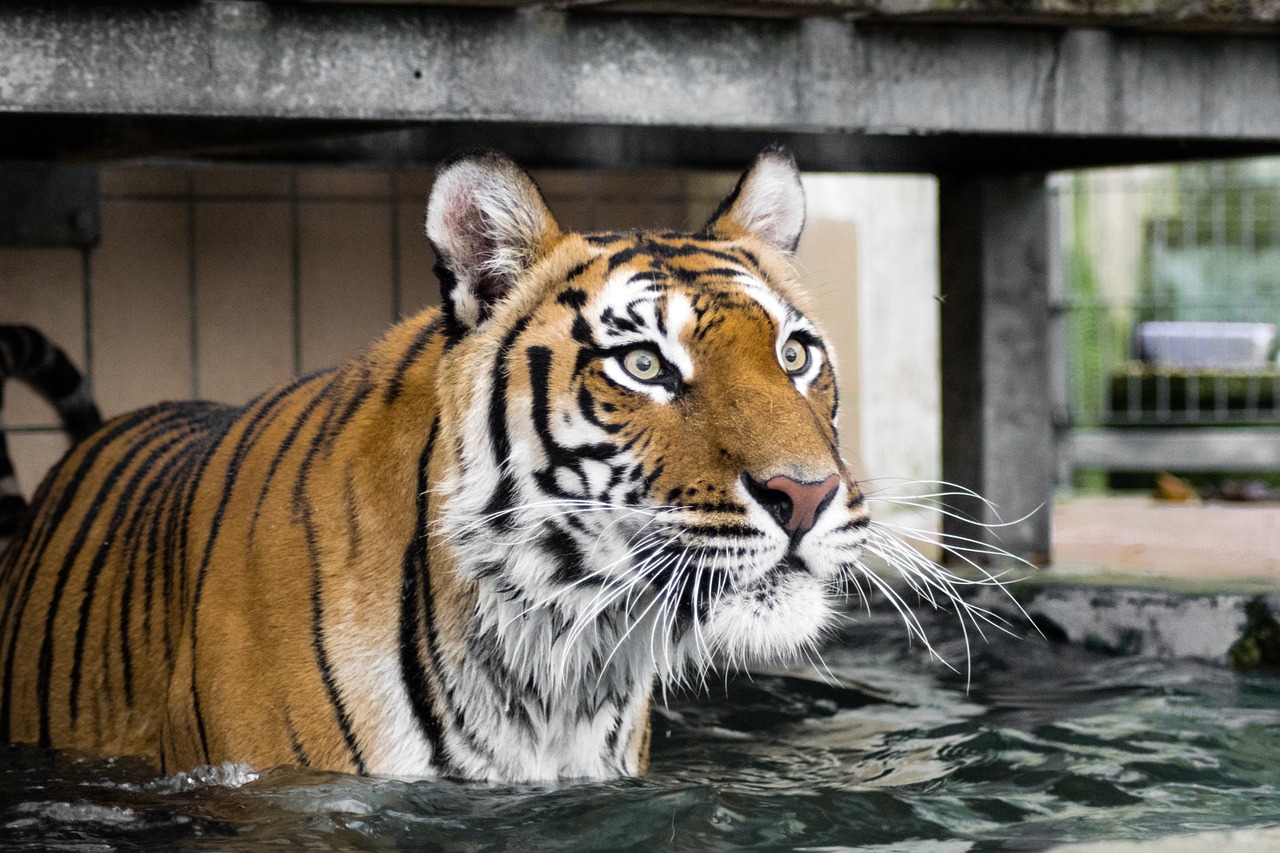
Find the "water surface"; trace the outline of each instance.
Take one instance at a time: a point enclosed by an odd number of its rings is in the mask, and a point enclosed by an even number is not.
[[[974,647],[968,689],[964,645],[953,616],[926,620],[942,654],[962,670],[953,673],[908,644],[900,622],[862,614],[837,645],[824,651],[825,668],[716,680],[700,695],[675,695],[654,716],[653,772],[645,779],[546,787],[486,786],[439,781],[401,782],[290,770],[270,771],[251,781],[231,767],[160,780],[135,761],[86,760],[27,747],[0,747],[0,847],[9,850],[273,851],[283,849],[401,851],[883,850],[896,851],[1038,850],[1071,840],[1142,839],[1195,832],[1280,825],[1280,675],[1238,673],[1206,663],[1108,657],[1032,637],[998,637]]]

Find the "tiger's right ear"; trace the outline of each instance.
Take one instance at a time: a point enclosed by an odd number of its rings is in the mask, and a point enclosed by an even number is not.
[[[492,314],[495,305],[507,295],[518,278],[554,244],[561,232],[531,177],[503,154],[491,150],[460,154],[441,165],[427,203],[425,230],[438,259],[437,268],[446,312],[465,328],[475,328]]]

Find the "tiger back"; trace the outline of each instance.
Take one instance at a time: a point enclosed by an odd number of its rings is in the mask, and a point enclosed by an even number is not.
[[[74,447],[49,474],[0,563],[0,738],[97,753],[151,756],[162,773],[225,760],[263,768],[283,764],[383,775],[530,781],[637,774],[647,765],[652,690],[700,679],[709,667],[789,659],[815,646],[832,619],[832,600],[857,558],[868,520],[861,494],[838,453],[835,364],[787,263],[803,224],[803,193],[791,155],[771,148],[760,156],[708,224],[698,232],[566,233],[557,226],[530,177],[493,151],[467,154],[441,166],[428,204],[426,230],[438,257],[445,306],[404,320],[347,365],[295,380],[240,407],[171,402],[115,418]]]

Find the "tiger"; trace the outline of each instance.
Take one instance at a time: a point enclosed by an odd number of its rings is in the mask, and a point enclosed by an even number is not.
[[[502,153],[464,151],[439,166],[426,204],[425,233],[435,254],[443,304],[404,319],[347,364],[294,379],[238,407],[197,401],[163,403],[112,418],[73,446],[43,480],[0,562],[0,739],[92,754],[141,756],[164,775],[203,765],[295,766],[384,777],[536,783],[642,775],[649,766],[652,706],[667,690],[694,684],[714,668],[765,665],[797,659],[821,641],[835,622],[841,585],[862,549],[871,515],[839,448],[835,355],[807,306],[792,261],[806,216],[797,162],[785,147],[763,149],[701,229],[576,233],[559,227],[532,177]]]
[[[73,442],[84,439],[102,424],[101,414],[92,398],[87,381],[63,351],[54,345],[35,328],[24,325],[0,325],[0,414],[4,407],[4,383],[6,379],[17,379],[27,384],[49,403],[57,413],[63,430]],[[0,428],[0,552],[17,528],[26,507],[8,449],[4,432]]]

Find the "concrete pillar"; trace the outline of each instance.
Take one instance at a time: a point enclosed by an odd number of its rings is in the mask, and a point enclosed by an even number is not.
[[[956,499],[948,503],[959,512],[988,524],[1021,520],[1011,526],[983,529],[957,519],[945,519],[944,532],[987,542],[1039,564],[1048,562],[1050,551],[1050,514],[1054,475],[1048,298],[1048,205],[1044,174],[942,176],[939,181],[941,378],[942,382],[942,479],[973,489],[995,505],[993,510],[973,499]]]

